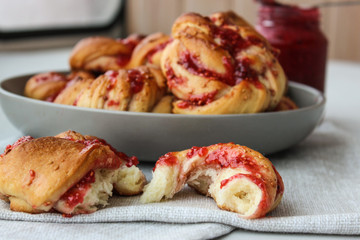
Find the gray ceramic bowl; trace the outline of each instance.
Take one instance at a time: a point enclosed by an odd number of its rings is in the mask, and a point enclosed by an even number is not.
[[[195,146],[203,146],[223,142],[233,142],[250,147],[264,154],[274,153],[288,148],[298,143],[307,137],[314,129],[320,120],[324,110],[325,100],[320,92],[310,87],[301,84],[289,83],[289,96],[301,107],[297,110],[281,112],[272,112],[252,114],[220,115],[182,115],[126,112],[102,110],[62,105],[31,99],[23,96],[23,90],[26,82],[31,75],[16,77],[0,81],[0,97],[3,110],[12,124],[26,135],[37,137],[54,135],[69,129],[85,134],[97,136],[106,140],[120,151],[137,156],[142,160],[153,161],[167,152],[182,150]]]

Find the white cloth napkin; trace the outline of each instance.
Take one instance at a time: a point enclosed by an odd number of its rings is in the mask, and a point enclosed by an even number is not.
[[[65,218],[58,214],[53,213],[32,215],[10,211],[8,203],[0,202],[0,217],[1,221],[0,232],[8,234],[15,231],[17,227],[26,227],[30,228],[36,224],[36,231],[42,232],[42,229],[47,229],[46,233],[51,234],[52,230],[61,226],[63,234],[78,234],[79,228],[87,236],[98,227],[103,226],[102,230],[108,232],[107,239],[116,238],[111,233],[113,228],[122,229],[131,236],[138,239],[147,231],[151,233],[147,239],[180,239],[185,239],[191,235],[195,239],[203,239],[220,236],[238,228],[257,231],[272,232],[337,234],[346,235],[360,235],[360,170],[360,137],[339,122],[326,119],[307,140],[288,150],[269,157],[283,178],[285,186],[284,196],[279,206],[265,218],[253,220],[243,220],[236,213],[220,210],[212,199],[198,194],[188,187],[176,195],[173,199],[159,203],[147,204],[139,204],[139,196],[131,197],[123,197],[115,196],[111,198],[109,206],[92,214],[75,216],[71,218]],[[154,164],[144,163],[139,166],[151,181],[151,170]],[[1,148],[16,139],[8,139],[0,142]],[[27,221],[17,225],[18,221]],[[33,223],[42,222],[46,224]]]

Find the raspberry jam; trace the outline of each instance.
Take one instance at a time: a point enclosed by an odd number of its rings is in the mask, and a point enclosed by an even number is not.
[[[134,69],[130,69],[129,71],[128,69],[128,76],[127,81],[130,82],[131,88],[132,93],[135,94],[141,91],[143,87],[144,83],[144,78],[143,73],[142,73],[138,70]]]
[[[238,168],[240,167],[245,169],[253,174],[257,174],[260,173],[260,167],[257,163],[255,159],[249,154],[245,152],[239,151],[235,148],[233,147],[237,145],[231,146],[226,145],[228,144],[222,144],[220,145],[224,145],[213,151],[206,157],[205,162],[207,164],[214,164],[218,165],[222,168]]]
[[[263,1],[258,12],[258,21],[256,28],[270,43],[270,44],[281,51],[278,59],[286,74],[289,80],[299,82],[313,87],[323,92],[325,87],[325,73],[327,53],[327,47],[328,43],[326,38],[319,28],[319,20],[320,14],[318,8],[308,8],[304,9],[299,7],[280,4],[273,1]]]
[[[163,165],[170,166],[176,165],[178,162],[178,161],[177,157],[173,155],[173,153],[169,152],[171,153],[168,153],[160,157],[156,163],[155,168],[154,166],[153,171],[155,171],[156,167]]]
[[[118,71],[110,70],[108,71],[104,74],[104,75],[108,77],[110,80],[109,84],[107,85],[106,90],[108,91],[112,90],[115,86],[117,81],[117,76],[118,78],[119,73]]]
[[[188,51],[185,51],[180,54],[179,62],[178,63],[188,70],[190,73],[203,77],[209,78],[209,79],[221,81],[228,85],[233,86],[235,85],[235,81],[232,76],[233,68],[231,61],[231,59],[224,57],[223,60],[224,66],[225,66],[227,70],[225,74],[221,74],[214,71],[212,71],[208,69],[203,65],[199,59],[199,57],[192,54]]]
[[[3,157],[4,156],[11,151],[11,150],[24,143],[34,139],[33,137],[29,136],[24,136],[20,138],[15,142],[15,143],[11,145],[7,145],[5,149],[3,154],[0,155],[0,157]]]
[[[163,50],[170,42],[171,41],[166,41],[162,43],[161,43],[155,47],[150,50],[147,54],[146,57],[148,62],[152,64],[153,62],[153,58],[155,54]]]
[[[117,65],[120,67],[125,67],[129,62],[131,58],[131,54],[127,54],[123,53],[125,54],[118,54],[116,60]]]
[[[95,182],[95,174],[93,170],[91,170],[74,186],[67,191],[61,198],[66,204],[69,208],[73,209],[74,208],[79,204],[83,203],[85,195],[90,188],[91,184]]]
[[[193,146],[195,147],[192,147],[186,155],[188,159],[189,159],[195,156],[196,155],[201,156],[199,157],[203,157],[208,153],[208,149],[205,147],[199,147]]]

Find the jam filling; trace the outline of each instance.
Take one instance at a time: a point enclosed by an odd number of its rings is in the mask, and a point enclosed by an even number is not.
[[[188,70],[191,73],[199,76],[208,78],[212,80],[217,80],[223,82],[228,85],[233,86],[235,85],[233,80],[234,80],[232,76],[233,68],[231,61],[231,59],[224,57],[223,58],[223,62],[227,70],[225,74],[220,74],[214,71],[212,71],[208,69],[203,65],[199,59],[199,57],[190,53],[189,51],[185,51],[180,54],[180,57],[178,63]]]
[[[238,33],[234,30],[223,27],[217,27],[216,25],[212,25],[212,32],[215,39],[218,38],[220,39],[220,46],[227,50],[234,60],[234,71],[231,73],[232,75],[234,85],[239,84],[242,80],[249,81],[255,83],[259,82],[258,75],[260,74],[251,68],[251,62],[249,58],[239,59],[237,56],[239,52],[253,45],[264,46],[263,41],[259,38],[254,36],[250,36],[245,39]]]
[[[117,77],[119,74],[119,72],[117,71],[110,70],[105,73],[105,76],[109,77],[110,81],[110,82],[106,88],[107,92],[108,91],[112,90],[115,86],[117,81]]]
[[[124,39],[117,39],[117,41],[127,46],[130,50],[131,51],[133,51],[136,46],[141,42],[141,40],[145,38],[145,36],[144,35],[134,34]]]
[[[132,35],[127,38],[123,39],[118,39],[117,42],[119,42],[125,45],[129,50],[129,52],[127,53],[121,53],[117,55],[117,57],[116,62],[119,67],[124,67],[128,64],[130,60],[134,49],[144,37],[145,36],[137,35]]]
[[[135,94],[141,91],[143,87],[144,83],[144,77],[142,73],[138,70],[134,69],[131,69],[127,71],[128,74],[127,81],[130,82],[131,90],[132,93]]]
[[[213,80],[220,81],[230,86],[234,86],[243,81],[251,82],[257,88],[262,89],[263,85],[259,80],[259,75],[263,75],[266,69],[259,73],[250,66],[254,64],[252,59],[245,57],[239,58],[239,52],[253,45],[256,45],[262,47],[266,47],[262,39],[256,36],[249,36],[245,39],[234,29],[226,28],[230,25],[237,27],[234,23],[229,23],[227,24],[225,20],[221,23],[221,26],[216,26],[212,21],[216,21],[216,19],[208,20],[210,25],[211,33],[214,39],[218,39],[219,41],[218,45],[229,53],[231,57],[223,57],[222,61],[226,70],[226,73],[221,74],[215,71],[209,69],[201,63],[198,56],[192,54],[188,51],[181,52],[177,63],[187,69],[190,73]],[[202,98],[208,97],[203,95],[200,101],[196,96],[189,100],[178,104],[178,107],[183,108],[187,108],[193,105],[201,106],[213,101],[213,99],[204,101]],[[177,84],[182,84],[184,80],[177,76],[170,67],[166,67],[166,75],[168,79],[168,84],[171,89]]]
[[[168,166],[172,166],[178,163],[178,161],[177,157],[172,154],[174,153],[168,153],[160,157],[156,163],[154,168],[153,169],[154,172],[155,170],[158,166],[162,166],[164,165]]]
[[[197,147],[195,146],[191,148],[186,155],[188,159],[192,158],[193,156],[197,155],[201,157],[203,157],[208,153],[208,149],[205,147]]]
[[[114,106],[119,106],[120,104],[120,102],[113,100],[111,100],[107,102],[107,106],[111,107]]]
[[[0,157],[3,157],[4,156],[11,151],[11,150],[24,143],[34,139],[33,137],[29,136],[24,136],[20,138],[15,142],[15,143],[11,145],[7,145],[5,149],[3,154],[0,155]]]
[[[260,168],[253,157],[245,153],[240,153],[242,152],[235,151],[229,147],[222,147],[218,149],[209,154],[205,160],[206,164],[216,164],[222,167],[223,168],[237,168],[241,167],[254,174],[254,175],[260,172]]]
[[[129,62],[131,58],[131,52],[130,54],[122,53],[120,54],[118,54],[116,60],[116,62],[119,67],[123,67],[127,65]]]
[[[111,147],[116,154],[118,156],[123,160],[126,162],[126,166],[128,167],[135,166],[139,164],[138,158],[135,156],[128,157],[130,156],[128,156],[124,153],[123,152],[119,152],[115,150]]]
[[[103,97],[104,101],[106,102],[109,98],[109,91],[110,91],[115,88],[117,82],[117,78],[119,74],[119,72],[118,71],[110,70],[105,73],[105,74],[109,79],[110,80],[107,86],[106,87],[106,93]],[[113,106],[117,106],[121,103],[120,102],[113,100],[111,100],[107,102],[106,105],[110,107]]]
[[[180,85],[186,82],[186,79],[183,78],[179,76],[176,76],[173,70],[168,63],[166,66],[165,64],[165,74],[167,79],[168,87],[171,89],[175,88],[178,85]]]
[[[210,103],[214,101],[217,93],[219,91],[213,91],[213,92],[195,95],[191,95],[188,100],[181,101],[181,102],[176,105],[180,108],[187,108],[194,105],[197,106],[203,106]]]
[[[172,41],[170,40],[168,41],[164,41],[166,42],[161,43],[149,51],[146,56],[147,60],[149,63],[153,63],[153,56],[160,51],[161,51]]]
[[[253,60],[249,58],[244,58],[242,59],[237,61],[237,64],[235,68],[234,75],[234,76],[236,80],[236,84],[238,84],[242,81],[245,80],[253,83],[258,89],[262,89],[263,85],[259,80],[258,76],[265,73],[266,68],[260,74],[252,68],[251,69],[251,64],[253,64]]]
[[[211,24],[211,31],[214,39],[219,39],[221,47],[227,51],[230,55],[231,59],[224,56],[222,60],[227,71],[225,74],[220,74],[214,71],[208,69],[199,61],[198,57],[187,51],[181,53],[178,64],[182,65],[190,72],[197,75],[220,81],[228,85],[233,86],[238,84],[243,80],[252,82],[258,87],[262,86],[258,80],[259,73],[251,68],[251,60],[247,57],[240,59],[237,57],[239,52],[253,45],[264,46],[263,41],[258,37],[254,36],[250,36],[245,39],[238,33],[235,30],[224,27],[219,27],[214,24]]]
[[[30,169],[29,172],[29,179],[27,184],[28,186],[32,184],[36,176],[36,172],[34,170]]]
[[[72,209],[76,207],[79,204],[83,203],[85,195],[90,188],[91,184],[95,182],[95,171],[91,170],[74,186],[67,191],[60,199],[64,201],[66,204],[66,206]]]

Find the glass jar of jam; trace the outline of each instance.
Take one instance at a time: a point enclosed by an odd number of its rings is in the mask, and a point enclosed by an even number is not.
[[[256,27],[257,31],[261,33],[274,47],[281,51],[278,58],[289,80],[299,82],[313,87],[324,92],[325,82],[325,73],[327,54],[327,47],[328,43],[326,38],[319,28],[319,18],[320,16],[318,8],[302,8],[295,6],[290,6],[277,3],[273,1],[269,3],[264,2],[259,6],[258,17],[258,21]]]

